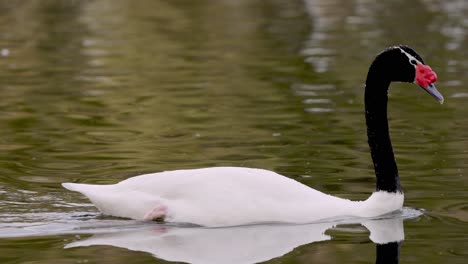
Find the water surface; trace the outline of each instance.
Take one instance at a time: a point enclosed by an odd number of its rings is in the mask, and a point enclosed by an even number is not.
[[[422,213],[389,217],[401,221],[400,263],[465,263],[468,255],[467,153],[468,139],[468,116],[466,112],[468,59],[466,1],[348,1],[340,0],[274,1],[52,1],[4,1],[0,3],[0,236],[0,263],[163,263],[188,260],[173,258],[140,247],[118,244],[119,239],[133,237],[143,245],[152,243],[150,233],[157,239],[176,233],[174,243],[184,240],[190,227],[154,226],[134,221],[102,217],[86,199],[61,187],[60,182],[113,183],[142,173],[212,166],[245,166],[273,170],[324,192],[351,199],[366,199],[374,187],[373,171],[366,141],[363,111],[363,85],[369,64],[375,55],[387,46],[403,43],[414,47],[439,75],[438,87],[447,99],[442,106],[412,84],[394,84],[390,92],[389,116],[392,136],[405,194],[407,210]],[[286,228],[248,227],[241,232],[226,230],[214,235],[221,247],[234,249],[239,246],[221,238],[232,231],[239,234],[238,242],[251,240],[251,236],[270,235],[271,247],[279,247],[297,236],[317,229],[320,240],[300,239],[279,253],[251,261],[282,263],[373,263],[380,249],[361,221],[357,223],[342,223],[337,229],[334,225]],[[101,239],[108,237],[107,244],[80,246]],[[176,256],[181,250],[175,245],[169,248]],[[225,263],[235,263],[232,256],[226,255]],[[376,224],[385,230],[386,224]]]

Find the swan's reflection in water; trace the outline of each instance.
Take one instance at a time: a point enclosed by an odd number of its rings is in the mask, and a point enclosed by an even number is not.
[[[302,225],[257,225],[219,228],[181,227],[154,225],[144,226],[130,230],[100,234],[96,234],[89,238],[68,244],[66,248],[100,245],[107,245],[137,251],[147,252],[158,258],[170,261],[193,263],[258,263],[282,256],[302,245],[320,241],[330,240],[332,236],[326,235],[325,231],[338,225],[349,224],[361,224],[369,230],[371,240],[377,244],[377,263],[398,263],[399,244],[404,238],[403,220],[420,216],[418,211],[405,214],[393,215],[387,218],[368,220],[353,220]]]

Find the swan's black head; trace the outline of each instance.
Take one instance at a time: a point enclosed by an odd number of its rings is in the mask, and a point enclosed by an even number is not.
[[[400,82],[407,82],[417,84],[441,103],[443,103],[444,98],[437,90],[434,85],[437,80],[437,76],[433,70],[427,65],[424,62],[420,55],[411,48],[406,46],[401,45],[388,48],[379,54],[377,56],[370,67],[366,83],[381,83],[388,84],[393,81]]]

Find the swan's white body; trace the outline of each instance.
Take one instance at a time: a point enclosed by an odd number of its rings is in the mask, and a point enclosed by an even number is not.
[[[200,169],[170,171],[136,176],[113,185],[99,185],[64,183],[65,188],[82,193],[89,198],[103,214],[140,220],[158,218],[163,218],[167,222],[188,223],[211,227],[240,225],[256,223],[274,222],[295,223],[308,223],[332,218],[351,217],[374,217],[395,211],[402,208],[404,197],[402,193],[375,192],[366,201],[352,201],[325,194],[291,179],[270,171],[258,169],[230,167],[216,167]]]

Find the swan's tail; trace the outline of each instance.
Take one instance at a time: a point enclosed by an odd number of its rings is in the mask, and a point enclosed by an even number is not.
[[[119,184],[100,185],[73,183],[62,183],[63,187],[69,190],[79,192],[88,198],[103,214],[120,217],[129,218],[140,220],[144,220],[148,217],[153,218],[157,218],[161,217],[161,211],[164,215],[166,209],[164,204],[158,203],[160,199],[155,199],[154,197],[143,192],[119,188]]]
[[[109,190],[111,185],[99,185],[91,184],[69,183],[62,183],[63,187],[69,190],[78,192],[82,194],[88,198],[93,203],[99,208],[99,205],[103,200],[107,200],[105,193],[109,195]]]
[[[80,189],[81,189],[83,188],[79,188],[81,187],[79,186],[84,184],[70,183],[62,183],[61,185],[65,188],[72,191],[77,191],[78,193]]]
[[[86,184],[72,183],[62,183],[62,186],[67,189],[73,191],[79,192],[85,195],[86,196],[90,193],[96,192],[98,188],[103,186],[101,185]]]
[[[91,184],[69,183],[62,183],[63,187],[69,190],[78,192],[82,194],[88,198],[97,208],[99,210],[104,214],[113,215],[107,208],[113,208],[115,204],[119,204],[115,200],[115,195],[113,195],[112,188],[113,185],[97,185]]]

